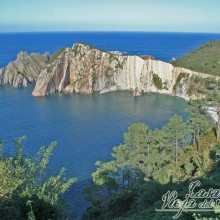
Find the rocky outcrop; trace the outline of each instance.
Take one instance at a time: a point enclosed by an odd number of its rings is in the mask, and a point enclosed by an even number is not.
[[[13,86],[14,87],[27,86],[31,83],[35,82],[37,79],[42,70],[45,68],[46,64],[49,59],[50,58],[48,53],[43,54],[45,55],[36,54],[34,53],[29,55],[27,52],[21,51],[17,56],[17,57],[16,61],[11,62],[4,68],[0,69],[0,85],[4,85],[9,84]]]
[[[102,93],[119,90],[126,90],[131,91],[136,95],[149,92],[153,92],[179,96],[186,99],[190,98],[199,98],[200,95],[192,90],[197,85],[200,80],[209,76],[205,74],[191,71],[187,69],[176,67],[168,63],[144,57],[144,58],[137,56],[125,56],[120,54],[107,52],[100,50],[89,45],[81,44],[76,44],[71,48],[67,48],[62,51],[40,74],[33,92],[33,96],[44,96],[54,92],[79,93],[90,94],[94,92],[98,92]]]

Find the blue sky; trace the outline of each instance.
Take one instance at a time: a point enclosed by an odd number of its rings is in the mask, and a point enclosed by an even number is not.
[[[156,31],[179,32],[211,32],[220,33],[220,0],[76,0],[0,0],[0,32],[40,31]]]

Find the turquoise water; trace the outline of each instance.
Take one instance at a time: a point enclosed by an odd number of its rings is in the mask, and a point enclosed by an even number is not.
[[[25,135],[29,138],[24,142],[24,151],[26,155],[32,155],[37,152],[40,146],[50,144],[53,140],[58,143],[51,161],[50,167],[53,171],[57,171],[63,166],[67,168],[67,176],[72,177],[77,177],[78,181],[65,196],[65,198],[71,207],[79,213],[85,205],[80,191],[89,184],[91,174],[95,169],[94,163],[98,160],[106,161],[111,159],[112,147],[119,145],[123,140],[123,134],[132,123],[139,122],[145,122],[153,129],[158,128],[167,123],[169,119],[175,113],[186,116],[184,111],[186,104],[184,100],[169,96],[153,94],[149,95],[146,94],[139,97],[130,96],[128,92],[114,92],[102,95],[96,94],[90,95],[70,94],[72,95],[56,94],[41,98],[35,98],[31,96],[32,87],[26,88],[14,89],[10,87],[0,87],[0,115],[1,119],[0,136],[6,140],[6,151],[11,152],[14,138]]]

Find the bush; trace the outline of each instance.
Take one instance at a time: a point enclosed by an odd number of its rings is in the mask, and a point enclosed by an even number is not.
[[[157,89],[161,90],[163,86],[162,80],[157,74],[153,74],[153,81],[154,85],[158,88]]]
[[[28,158],[24,156],[22,146],[22,141],[25,137],[15,139],[15,155],[6,156],[2,154],[2,150],[0,150],[0,183],[1,181],[0,190],[0,219],[27,219],[27,216],[33,216],[37,219],[63,219],[64,213],[64,204],[60,198],[60,195],[67,191],[67,189],[77,180],[74,178],[68,179],[64,178],[65,170],[64,168],[61,169],[57,176],[46,175],[46,169],[53,151],[56,145],[55,142],[47,147],[41,147],[35,157]],[[31,202],[31,212],[30,209],[30,200]],[[0,143],[0,149],[3,146]]]

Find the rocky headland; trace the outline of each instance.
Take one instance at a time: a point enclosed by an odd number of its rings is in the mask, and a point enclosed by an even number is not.
[[[193,71],[182,67],[175,67],[171,64],[162,61],[156,60],[151,56],[143,56],[127,55],[117,52],[107,52],[86,44],[80,43],[75,43],[72,48],[64,48],[56,52],[52,57],[47,53],[42,55],[34,53],[29,55],[28,53],[23,51],[18,54],[16,60],[10,63],[4,68],[0,69],[0,85],[10,84],[14,87],[27,86],[32,83],[36,83],[32,96],[45,96],[52,93],[58,92],[91,94],[98,91],[101,94],[112,91],[129,91],[135,96],[150,92],[166,94],[181,97],[185,99],[191,98],[196,99],[201,98],[201,94],[197,92],[199,87],[205,78],[210,77],[210,75]]]
[[[179,67],[175,67],[171,64],[162,61],[156,60],[149,56],[145,57],[135,56],[128,56],[117,53],[106,52],[86,44],[77,43],[71,48],[66,48],[56,53],[56,57],[52,57],[45,69],[43,69],[38,78],[32,96],[44,96],[55,92],[76,93],[90,94],[94,92],[104,93],[119,90],[130,91],[135,95],[151,92],[167,94],[181,97],[185,99],[194,98],[200,98],[201,94],[197,93],[195,88],[202,79],[209,77],[207,74],[191,71],[191,70]]]
[[[30,54],[26,53],[28,52],[21,51],[17,56],[16,60],[11,62],[5,67],[0,69],[0,85],[6,85],[8,84],[13,86],[14,87],[27,86],[37,80],[39,75],[41,72],[46,66],[46,64],[50,58],[49,54],[47,52],[43,55],[37,54],[36,53]]]

